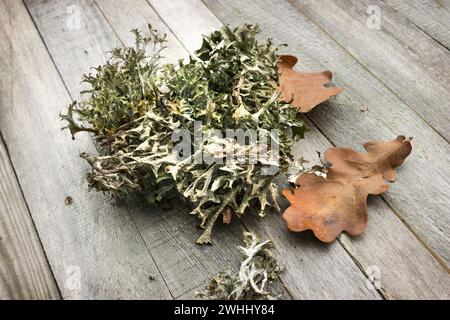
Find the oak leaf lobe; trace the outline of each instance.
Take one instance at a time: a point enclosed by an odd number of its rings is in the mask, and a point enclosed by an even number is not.
[[[294,192],[288,189],[282,192],[292,205],[285,211],[283,216],[287,223],[290,230],[298,232],[311,229],[319,240],[326,242],[332,242],[343,230],[352,235],[358,235],[363,232],[367,224],[368,218],[366,202],[369,194],[377,195],[386,191],[390,187],[384,180],[393,181],[397,178],[395,168],[401,165],[412,150],[411,139],[399,136],[391,141],[374,141],[363,144],[368,153],[361,153],[349,148],[330,148],[324,153],[325,160],[332,164],[328,170],[326,178],[310,173],[300,175],[297,179]]]
[[[290,55],[282,55],[278,57],[278,68],[280,76],[279,81],[279,86],[277,90],[280,94],[280,100],[282,101],[289,102],[298,108],[300,112],[305,113],[310,111],[317,105],[342,92],[344,89],[337,87],[325,87],[324,85],[330,82],[332,78],[332,73],[329,71],[325,71],[318,73],[306,73],[293,70],[293,68],[299,59]]]

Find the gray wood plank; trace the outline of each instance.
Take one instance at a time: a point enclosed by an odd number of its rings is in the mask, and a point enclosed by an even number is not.
[[[166,212],[156,207],[144,208],[127,205],[128,210],[156,264],[173,297],[195,297],[195,291],[209,283],[210,279],[227,264],[237,265],[239,258],[236,247],[241,244],[244,228],[238,223],[224,230],[218,228],[214,237],[215,246],[199,247],[195,244],[195,240],[202,232],[196,228],[198,221],[196,217],[189,215],[189,208],[179,205]],[[107,52],[117,45],[121,45],[121,41],[110,27],[102,14],[109,14],[108,6],[101,6],[101,12],[93,1],[81,1],[75,2],[82,18],[83,24],[79,30],[70,30],[64,27],[66,23],[66,7],[73,5],[73,1],[60,0],[50,2],[33,0],[26,3],[68,90],[72,97],[79,98],[80,87],[79,82],[83,73],[87,72],[91,66],[102,62],[108,57]],[[132,43],[132,34],[128,31],[137,26],[143,26],[148,23],[160,28],[163,33],[169,31],[155,14],[147,16],[145,9],[150,12],[151,8],[144,2],[145,8],[139,7],[138,3],[114,3],[108,0],[107,5],[117,6],[121,15],[110,22],[121,27],[117,29],[117,34],[129,34],[124,42]],[[175,41],[167,50],[168,56],[174,57],[183,48]],[[67,141],[68,145],[79,146],[78,137],[75,142]],[[72,162],[76,162],[76,157],[73,157]],[[107,197],[98,193],[99,197]],[[140,15],[134,16],[139,11]]]
[[[67,299],[120,298],[168,298],[170,295],[128,211],[112,207],[104,196],[88,191],[84,177],[88,170],[86,163],[77,156],[81,150],[96,152],[89,137],[80,137],[76,143],[68,143],[71,134],[62,130],[58,114],[71,101],[28,13],[22,2],[13,0],[0,1],[0,55],[2,62],[0,73],[0,127],[6,143],[27,203],[63,298]],[[68,205],[64,199],[68,196],[72,197],[73,203]],[[154,276],[154,281],[149,281],[149,275]]]
[[[448,299],[450,291],[450,279],[446,270],[442,266],[417,239],[379,197],[369,198],[369,223],[364,233],[357,237],[352,237],[344,233],[337,239],[367,275],[371,275],[378,270],[380,276],[377,287],[386,299]],[[304,282],[307,277],[304,273],[326,275],[328,271],[320,269],[324,264],[320,261],[323,255],[329,255],[328,245],[314,241],[310,234],[295,234],[285,230],[284,221],[269,216],[259,221],[250,218],[251,227],[262,223],[268,237],[274,238],[276,245],[281,241],[284,245],[278,245],[282,250],[280,259],[286,263],[287,277],[286,283],[297,282],[302,290],[309,287],[309,295],[316,296],[314,291],[316,287],[309,286]],[[312,130],[306,134],[305,139],[296,144],[295,155],[302,156],[314,164],[317,160],[316,150],[322,151],[331,146],[318,130]],[[304,264],[304,255],[300,258],[293,256],[291,250],[285,250],[291,246],[298,256],[303,251],[311,251],[310,257],[314,261]],[[327,285],[322,276],[317,280],[325,289]],[[278,224],[282,224],[283,227],[274,228]],[[293,278],[291,272],[295,274]]]
[[[166,35],[167,42],[166,43],[167,49],[162,52],[163,58],[163,62],[168,63],[175,63],[180,59],[188,58],[188,54],[186,50],[183,46],[163,22],[154,10],[149,7],[145,0],[134,0],[129,4],[124,5],[123,1],[115,0],[96,0],[97,5],[122,43],[126,46],[133,46],[135,41],[134,36],[129,30],[136,28],[143,30],[147,30],[147,24],[151,24],[153,28]]]
[[[344,234],[339,239],[341,243],[368,275],[379,267],[381,274],[380,290],[386,298],[443,298],[448,297],[449,285],[447,272],[394,214],[382,200],[378,198],[370,201],[369,206],[371,215],[369,225],[364,235],[360,237],[351,238]],[[296,146],[296,154],[305,157],[313,162],[317,161],[315,151],[323,151],[331,145],[323,135],[310,124],[313,129],[307,134],[306,139],[299,142]],[[283,239],[286,246],[297,247],[301,250],[308,249],[317,251],[311,257],[317,261],[321,247],[309,248],[307,236],[287,234],[284,229],[279,229],[272,227],[278,223],[271,220],[265,228],[266,232],[276,240]],[[211,8],[227,16],[228,12],[225,7],[231,12],[230,14],[235,20],[228,18],[224,22],[235,24],[251,21],[249,17],[258,16],[265,9],[257,10],[249,4],[248,16],[240,17],[236,15],[238,8],[243,8],[242,4],[208,2]],[[284,253],[282,259],[287,260],[288,269],[295,273],[298,271],[301,259],[296,260],[296,255],[291,254]],[[176,33],[175,22],[171,25],[170,21],[178,21],[182,18],[173,19],[170,15],[171,10],[164,6],[167,13],[167,17],[157,10]],[[294,281],[292,277],[287,283],[298,282],[300,288],[304,289],[307,285],[303,282],[305,278],[303,274]],[[272,33],[265,32],[266,37],[278,35],[272,28]],[[186,2],[183,2],[185,12],[192,12],[186,6]],[[197,21],[201,17],[191,16],[192,21]],[[314,275],[314,268],[308,269],[302,266]],[[265,16],[265,21],[270,20]],[[270,12],[278,12],[276,9]],[[188,22],[183,21],[182,25]],[[326,274],[321,272],[316,274]]]
[[[140,210],[136,210],[136,220],[141,227],[149,231],[143,234],[149,246],[153,248],[155,258],[168,284],[179,299],[192,299],[196,291],[203,288],[218,271],[228,268],[237,269],[239,261],[236,248],[238,244],[242,245],[242,238],[243,226],[236,221],[230,226],[219,225],[215,227],[213,237],[214,245],[210,247],[193,245],[199,234],[195,231],[198,221],[195,217],[186,218],[189,211],[185,206],[179,205],[169,212],[163,212],[157,208],[145,209],[152,212],[150,217]],[[179,59],[189,57],[188,53],[156,13],[145,0],[136,0],[125,4],[119,0],[97,0],[96,3],[124,45],[133,45],[134,37],[128,30],[136,27],[145,28],[147,23],[151,23],[153,27],[167,35],[168,43],[164,55],[164,62],[175,62]],[[291,298],[287,291],[277,287],[280,298],[287,299]]]
[[[0,300],[11,299],[60,299],[60,294],[40,241],[24,199],[7,151],[0,133]]]
[[[355,237],[350,236],[344,233],[338,238],[340,242],[368,275],[376,276],[379,269],[378,287],[386,299],[448,299],[450,292],[450,278],[447,271],[443,268],[391,210],[380,197],[369,197],[368,203],[369,213],[369,222],[366,229],[362,235]],[[331,146],[329,142],[318,132],[308,132],[305,139],[296,144],[296,154],[304,157],[312,163],[317,161],[316,151],[322,151]],[[320,142],[313,145],[309,143],[311,133],[320,136],[314,139]]]
[[[201,1],[195,1],[191,0],[183,1],[178,0],[164,3],[156,0],[150,0],[148,2],[164,20],[188,51],[193,52],[201,46],[202,40],[201,36],[215,30],[221,26],[221,22],[215,17]]]
[[[289,233],[280,215],[275,213],[267,215],[264,219],[250,215],[244,219],[247,228],[272,239],[275,243],[279,260],[286,268],[282,277],[285,284],[294,298],[299,299],[310,299],[319,298],[326,299],[339,298],[343,299],[358,298],[379,298],[371,284],[366,284],[366,280],[363,275],[341,246],[337,242],[330,245],[325,245],[309,235],[301,235]],[[162,3],[158,1],[149,1],[174,33],[191,51],[196,49],[201,43],[200,35],[213,31],[221,26],[221,22],[199,1],[179,1],[167,3]],[[312,125],[312,129],[307,140],[312,145],[311,149],[322,146],[320,142],[321,137],[319,132]],[[197,34],[193,32],[186,32],[185,29],[196,30]]]
[[[189,209],[184,205],[176,204],[174,210],[166,211],[156,207],[142,209],[131,205],[131,210],[147,244],[151,251],[174,297],[178,299],[190,299],[195,298],[195,293],[209,283],[210,279],[220,271],[228,267],[235,269],[240,261],[236,247],[242,244],[242,234],[244,230],[240,224],[234,223],[230,226],[219,226],[214,229],[213,240],[214,246],[201,246],[195,245],[195,241],[199,234],[197,218],[189,215]],[[145,0],[125,3],[119,0],[97,0],[97,5],[123,44],[129,46],[134,44],[134,36],[128,31],[136,27],[146,30],[146,26],[149,22],[155,29],[167,35],[167,48],[163,54],[165,62],[175,62],[179,59],[188,57],[187,51],[174,36],[161,20],[154,10],[152,10]],[[285,300],[291,296],[286,292],[280,292]]]
[[[406,1],[398,0],[381,0],[395,10],[448,49],[450,49],[450,1],[446,0],[430,0],[426,1],[420,0],[410,0]]]
[[[181,213],[170,218],[176,221],[162,219],[159,214],[154,215],[155,220],[142,216],[142,219],[137,219],[139,225],[149,226],[148,240],[149,246],[155,247],[154,256],[161,268],[171,270],[176,265],[184,270],[184,274],[189,276],[181,280],[174,276],[165,273],[165,278],[170,287],[171,283],[179,285],[190,281],[200,287],[204,286],[205,280],[199,281],[196,269],[202,268],[205,275],[211,276],[211,270],[218,270],[231,263],[228,262],[230,254],[224,253],[222,249],[213,254],[208,254],[208,250],[214,250],[215,246],[224,247],[230,242],[234,243],[234,239],[241,239],[240,235],[232,230],[237,226],[218,226],[215,230],[215,238],[217,242],[211,247],[184,247],[184,243],[191,245],[197,235],[180,232],[177,226],[181,225],[183,229],[193,228],[195,224],[184,227],[186,223],[183,215],[187,212],[185,208]],[[323,286],[315,285],[316,280],[311,278],[306,282],[312,289],[313,294],[306,290],[302,290],[298,287],[294,297],[301,298],[324,297],[358,298],[377,297],[374,291],[368,292],[363,276],[342,249],[338,246],[334,246],[329,250],[330,254],[318,258],[322,266],[323,282],[330,285],[325,291]],[[121,3],[122,10],[116,10],[114,4],[118,4],[119,0],[97,0],[100,10],[104,13],[110,24],[124,43],[131,44],[132,38],[122,30],[128,30],[133,24],[142,25],[149,21],[154,25],[162,23],[155,20],[155,13],[144,0],[136,0],[129,4]],[[195,42],[200,43],[201,39],[200,34],[191,33],[191,42],[183,43],[184,47],[194,47]],[[336,281],[336,274],[326,270],[326,266],[335,265],[340,265],[339,281]],[[174,250],[167,246],[165,242],[168,242],[179,251],[183,250],[187,253],[178,256],[166,253]],[[208,265],[200,267],[197,261],[202,260],[206,253],[210,260],[203,262]],[[265,233],[261,228],[251,228],[263,237]],[[180,46],[178,43],[168,47],[168,52],[174,48],[178,51]],[[193,295],[188,291],[178,298],[189,298]],[[295,273],[295,269],[286,268],[286,274]],[[194,9],[189,11],[196,19],[199,14],[194,14]],[[171,32],[162,26],[158,27],[165,32]],[[196,20],[201,24],[205,25],[202,18]],[[296,284],[286,283],[287,287],[296,286]],[[312,247],[317,247],[321,245],[316,242]],[[201,3],[196,7],[205,9]],[[280,219],[275,214],[272,219]],[[307,254],[314,255],[313,250]],[[193,28],[201,29],[192,24]],[[178,17],[183,20],[183,14]],[[281,255],[280,260],[285,261]],[[311,264],[309,270],[313,269]],[[169,52],[168,55],[175,55]],[[285,245],[282,240],[281,245]]]
[[[400,167],[398,179],[383,196],[389,205],[440,258],[447,269],[450,261],[450,226],[449,219],[450,201],[448,194],[450,183],[444,173],[450,169],[450,148],[447,142],[432,129],[415,113],[374,77],[339,45],[292,5],[283,1],[263,1],[258,1],[241,3],[237,1],[205,1],[208,5],[223,21],[234,25],[245,22],[258,22],[262,27],[264,37],[273,37],[277,43],[286,43],[290,46],[283,51],[300,56],[300,70],[331,70],[334,74],[334,84],[344,88],[344,92],[307,115],[334,145],[358,148],[366,141],[391,139],[400,133],[414,137],[412,154],[408,158],[405,164]]]
[[[337,0],[309,1],[293,0],[294,5],[307,15],[376,76],[423,118],[437,130],[448,141],[450,137],[449,123],[450,119],[450,89],[450,51],[443,47],[397,13],[380,1],[364,0]],[[368,16],[367,11],[369,6],[379,7],[381,20],[378,30],[367,27]]]
[[[405,298],[422,297],[446,297],[448,290],[448,282],[441,283],[442,279],[446,280],[446,272],[433,258],[401,222],[379,198],[374,205],[375,212],[381,212],[387,225],[392,227],[387,229],[379,228],[375,229],[374,236],[362,243],[361,249],[369,247],[378,248],[375,254],[370,254],[370,250],[364,251],[356,256],[363,261],[366,270],[373,270],[373,261],[377,261],[383,275],[382,289],[387,297],[401,296]],[[213,22],[215,17],[201,8],[202,14],[193,16],[192,12],[196,12],[201,5],[194,1],[172,2],[172,6],[150,1],[154,7],[180,39],[187,38],[186,42],[195,44],[192,35],[183,31],[186,25],[191,26],[207,15],[206,19]],[[414,263],[414,269],[398,260],[399,250],[391,242],[390,231],[394,234],[399,233],[404,242],[400,242],[403,246],[401,252],[407,252],[410,257],[419,257],[420,263]],[[321,140],[316,138],[313,147],[317,150],[323,150],[330,145],[326,143],[317,143]],[[309,147],[310,160],[314,158],[313,148]],[[427,274],[431,271],[428,279],[422,281],[422,276]],[[303,150],[302,155],[307,155],[304,144],[299,150]],[[439,287],[435,288],[427,285],[430,281]],[[398,273],[404,274],[400,281],[396,278]],[[417,283],[424,283],[426,288],[421,288]],[[181,12],[189,12],[190,14],[183,17]],[[380,246],[379,239],[385,239]],[[306,139],[306,147],[310,140]],[[376,220],[374,226],[378,226]],[[427,261],[424,265],[421,261]],[[194,29],[199,28],[194,25]],[[209,32],[206,30],[201,33]]]

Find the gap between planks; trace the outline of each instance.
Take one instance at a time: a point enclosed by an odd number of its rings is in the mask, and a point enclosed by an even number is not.
[[[190,48],[189,52],[190,51],[197,47],[195,47],[194,43],[201,39],[200,34],[196,32],[193,32],[192,34],[194,39],[196,40],[192,43],[188,43],[187,46],[184,42],[180,43],[182,44],[184,48]],[[173,32],[173,31],[169,24],[163,20],[169,30]],[[161,16],[152,6],[150,2],[149,4],[152,8],[158,15],[160,18]],[[245,223],[243,222],[244,227],[249,230],[249,226]],[[115,25],[114,24],[110,22],[111,27],[115,29]],[[181,41],[177,34],[174,34],[175,37]],[[105,19],[106,18],[109,20],[107,15],[105,15]],[[104,1],[100,0],[100,3],[104,3],[102,2]],[[253,230],[254,229],[257,227],[253,226]],[[117,31],[114,32],[117,34]],[[216,26],[219,27],[220,25]]]
[[[333,48],[334,41],[317,32],[299,11],[297,15],[295,8],[287,8],[287,3],[277,2],[277,10],[271,2],[267,1],[263,4],[255,3],[252,10],[258,18],[264,30],[272,30],[271,36],[278,33],[278,40],[293,43],[289,38],[298,39],[301,50],[297,49],[294,41],[294,49],[301,53],[307,65],[321,65],[321,62],[327,62],[328,68],[338,69],[337,76],[343,87],[349,87],[345,92],[325,104],[327,108],[317,108],[309,116],[329,140],[338,145],[355,145],[354,138],[369,140],[379,136],[392,138],[393,132],[406,131],[415,137],[414,150],[406,165],[400,168],[402,172],[399,179],[383,197],[391,208],[395,208],[401,215],[433,249],[435,254],[437,250],[442,258],[449,258],[446,244],[449,235],[443,229],[448,228],[447,215],[440,213],[448,211],[448,198],[443,190],[448,189],[448,183],[441,174],[449,168],[449,145],[428,126],[418,119],[415,113],[405,113],[402,104],[396,101],[396,97],[387,93],[385,88],[372,79],[357,61],[353,61],[346,56],[340,47]],[[250,4],[245,3],[238,9],[233,8],[233,3],[221,4],[215,1],[206,1],[217,9],[217,13],[224,16],[229,12],[228,18],[235,23],[241,23],[240,15],[250,15]],[[283,27],[286,32],[282,33],[274,26],[278,20],[277,15],[283,15]],[[354,109],[361,108],[361,104],[371,106],[371,110],[365,115]],[[306,39],[296,38],[294,28],[303,29],[302,36]],[[418,192],[424,200],[414,197],[415,201],[408,200]],[[358,82],[358,86],[345,81],[352,79]],[[304,41],[312,41],[313,45],[305,46]],[[337,64],[329,64],[327,58],[337,62]],[[262,12],[260,7],[265,6],[266,11]],[[318,63],[313,59],[323,59]],[[382,113],[390,115],[389,117],[382,116]],[[426,228],[422,227],[424,223],[428,224]],[[277,12],[272,17],[270,12]],[[397,116],[402,122],[396,121]],[[312,58],[308,57],[308,51]],[[345,77],[338,73],[343,73]]]
[[[330,287],[334,290],[327,292],[322,292],[318,286],[321,282],[316,280],[308,285],[312,286],[315,291],[311,292],[318,297],[322,296],[323,297],[327,295],[332,295],[344,297],[351,297],[353,294],[353,297],[375,297],[365,286],[363,279],[366,279],[362,274],[359,269],[355,268],[355,271],[358,270],[358,275],[350,273],[351,265],[347,266],[344,264],[336,264],[343,269],[337,272],[349,272],[347,273],[343,273],[338,279],[334,279],[335,285]],[[336,266],[335,260],[337,256],[340,256],[341,252],[347,257],[347,255],[343,249],[338,249],[341,247],[338,245],[331,245],[329,251],[328,255],[326,252],[316,255],[318,261],[323,261],[324,265],[328,264]],[[199,248],[195,247],[191,248],[193,242],[189,242],[189,247],[185,248],[184,250],[194,251],[194,253],[198,251],[211,250],[206,248]],[[145,234],[149,242],[155,241],[160,242],[162,241],[160,239],[156,239],[154,235],[146,232]],[[219,242],[220,238],[218,237],[221,235],[216,233],[220,231],[219,225],[216,230],[215,246],[221,246],[223,245]],[[46,41],[48,46],[54,48],[49,51],[55,50],[56,42],[54,46],[50,46],[48,42],[53,40],[47,35]],[[69,71],[65,70],[66,72],[65,80],[67,81],[69,75],[74,75],[73,70]],[[141,219],[138,225],[145,224],[149,224],[148,219]],[[121,5],[120,12],[126,9],[126,6]],[[204,257],[197,254],[196,259],[201,259]],[[347,258],[343,261],[351,262],[351,258]],[[301,292],[303,297],[307,297],[306,293]],[[324,277],[327,275],[326,269],[324,269]],[[61,67],[61,63],[56,62],[57,66]],[[226,230],[231,230],[233,229],[227,226]],[[223,266],[223,251],[221,259]],[[317,268],[312,268],[311,264],[311,269],[317,271]],[[85,61],[83,62],[80,61],[80,63],[91,63]],[[238,235],[238,239],[240,239],[242,235]],[[227,242],[229,242],[232,238],[228,238]],[[232,254],[235,255],[235,251],[233,249]],[[160,260],[160,263],[165,263],[164,261]],[[316,246],[320,249],[320,244]],[[178,278],[178,281],[182,281],[182,279]],[[331,281],[330,277],[327,281]],[[103,33],[102,37],[106,36]],[[183,214],[182,219],[185,219]],[[333,276],[330,273],[329,277]],[[310,255],[314,253],[311,251]],[[73,91],[75,89],[69,89]],[[331,263],[332,260],[335,263]],[[179,215],[174,215],[177,217]],[[325,280],[328,278],[323,278]],[[134,5],[138,2],[135,2]],[[166,247],[164,248],[171,249]],[[182,241],[180,240],[178,243]],[[210,272],[211,270],[207,271]]]
[[[181,12],[184,8],[184,12],[185,11],[193,12],[195,10],[189,10],[185,7],[181,8],[177,7]],[[183,35],[184,34],[182,33],[187,33],[187,29],[185,30],[181,30],[181,33],[179,28],[178,32],[182,34],[182,36],[187,36],[185,35],[187,34]],[[193,44],[188,41],[189,45],[191,48],[195,48],[196,46],[195,42],[194,44]],[[200,17],[193,17],[193,20],[198,21],[202,18]],[[165,13],[168,14],[168,12],[174,12],[174,10],[167,9],[166,11],[165,9]],[[180,23],[186,25],[187,25],[187,21],[184,21]],[[189,25],[189,31],[192,26],[193,25]],[[170,27],[170,25],[166,20],[166,22]],[[158,8],[162,9],[164,8],[160,7]],[[172,21],[173,23],[174,19],[171,19]],[[405,232],[409,232],[406,230],[405,228]],[[358,265],[361,265],[359,262]],[[395,220],[395,216],[393,219]],[[191,2],[188,3],[192,3],[192,0]],[[157,3],[154,4],[157,5]],[[180,15],[180,13],[177,14]],[[160,16],[162,16],[161,13]],[[400,222],[399,222],[400,224],[402,223]],[[171,9],[173,9],[172,7]],[[173,28],[172,30],[174,30]],[[388,211],[390,211],[389,209]],[[419,246],[420,248],[420,245]],[[431,258],[432,260],[432,257]]]
[[[448,0],[440,1],[434,0],[436,1],[410,0],[406,1],[402,0],[382,0],[382,2],[400,14],[405,18],[444,47],[450,50],[450,3]]]
[[[148,225],[152,225],[151,219],[156,219],[160,222],[164,222],[154,217],[143,216],[143,209],[130,206],[131,214],[135,224],[139,229],[147,249],[152,246],[152,253],[156,253],[159,261],[158,267],[159,271],[165,273],[160,275],[165,281],[172,295],[176,297],[189,293],[192,298],[194,294],[195,287],[207,285],[207,279],[212,277],[224,261],[238,260],[235,248],[241,241],[242,231],[236,226],[225,231],[220,228],[216,230],[216,246],[199,248],[194,246],[195,235],[187,229],[180,230],[187,221],[191,221],[194,217],[183,214],[180,221],[170,221],[170,214],[159,212],[164,220],[169,220],[170,224],[161,224],[161,239],[156,239],[152,233],[158,230],[150,230]],[[95,28],[103,33],[100,39],[91,38],[92,43],[97,43],[103,40],[103,49],[94,46],[89,48],[91,54],[98,55],[99,60],[104,60],[105,52],[116,45],[112,36],[107,34],[110,30],[105,29],[103,22],[99,21],[91,2],[81,1],[77,3],[84,9],[83,14],[88,14],[90,22],[96,22]],[[66,86],[75,98],[80,87],[71,79],[80,77],[73,62],[67,65],[58,63],[57,58],[61,59],[61,55],[55,54],[55,46],[49,46],[48,35],[47,36],[47,48],[52,56],[57,68],[65,67],[62,72],[62,80],[66,82]],[[86,69],[95,63],[87,59],[81,60],[74,59],[82,67],[86,64]],[[173,222],[178,222],[177,227],[173,235],[171,229],[163,231]],[[35,7],[40,4],[44,6],[48,4],[37,1],[28,1],[35,6],[32,10],[40,10]],[[179,252],[190,252],[190,256],[180,260]],[[204,252],[210,253],[210,261],[202,261]],[[58,7],[58,3],[64,10],[66,6],[64,0],[52,4]],[[48,29],[41,24],[38,29],[43,28],[47,32],[54,29]],[[186,274],[178,274],[183,269],[191,271]],[[172,213],[175,217],[180,208],[175,208]],[[174,256],[178,261],[173,266],[171,260]],[[38,11],[33,13],[34,17],[41,18]],[[172,247],[180,248],[171,255]],[[167,241],[160,241],[165,237],[169,237]],[[71,41],[79,41],[83,39],[79,38]],[[195,280],[201,283],[189,283]],[[51,18],[44,21],[51,23]],[[82,41],[79,46],[85,46]],[[95,38],[95,31],[91,33]],[[222,249],[219,255],[218,248]],[[46,14],[52,13],[44,10]],[[200,267],[197,271],[196,264]],[[71,69],[73,65],[76,69]],[[228,235],[223,235],[224,231]],[[159,266],[163,266],[163,271]],[[55,16],[59,18],[60,14]],[[102,17],[101,12],[98,13]],[[63,44],[60,48],[64,48]]]
[[[385,88],[393,94],[400,100],[413,112],[418,116],[426,123],[439,135],[449,144],[449,139],[445,132],[446,132],[445,128],[441,130],[437,129],[436,126],[432,125],[431,120],[425,117],[423,113],[419,111],[412,107],[413,105],[411,101],[407,101],[408,96],[401,95],[401,94],[395,90],[387,83],[385,78],[381,75],[377,74],[377,70],[367,65],[364,60],[359,57],[341,42],[342,41],[337,40],[334,33],[329,31],[328,28],[324,27],[311,13],[306,10],[307,6],[302,3],[301,0],[287,0],[295,7],[306,17],[317,26],[320,30],[326,34],[335,41],[335,43],[341,47],[346,53],[360,63],[360,65],[366,69],[379,83],[383,84]],[[353,5],[350,2],[349,5]],[[444,113],[442,116],[446,116]]]
[[[59,70],[56,66],[55,62],[38,28],[25,2],[27,0],[22,0],[27,11],[32,21],[34,26],[37,31],[42,42],[43,43],[48,54],[51,59],[54,66],[57,71],[62,83],[63,83],[66,90],[72,101],[74,100]],[[174,299],[173,293],[172,293],[163,276],[144,238],[142,235],[136,222],[130,212],[127,208],[127,210],[130,215],[132,221],[136,228],[136,229],[150,256],[155,265],[155,266],[165,285],[172,299]],[[96,151],[99,151],[97,146],[93,138],[92,139]]]
[[[60,131],[61,126],[57,117],[57,112],[53,108],[61,104],[68,104],[70,100],[54,66],[23,3],[18,1],[1,1],[0,19],[5,28],[0,29],[4,41],[0,42],[0,51],[10,58],[5,65],[9,70],[1,69],[0,85],[4,94],[0,96],[0,106],[3,110],[0,120],[3,137],[10,147],[10,154],[25,197],[40,236],[55,277],[64,298],[90,298],[94,297],[114,298],[119,288],[123,290],[121,297],[128,297],[131,291],[134,297],[144,297],[154,290],[155,296],[162,296],[165,291],[164,287],[158,287],[158,281],[148,286],[148,272],[152,272],[152,264],[129,224],[115,223],[127,221],[126,213],[115,222],[110,218],[113,212],[109,211],[105,201],[91,194],[84,195],[85,189],[78,183],[85,171],[80,161],[74,160],[78,152],[64,143],[68,137]],[[71,278],[67,268],[77,266],[83,281],[78,289],[71,289],[67,281]],[[67,193],[79,196],[73,204],[69,206],[62,203]],[[116,259],[126,253],[128,265]],[[85,208],[90,209],[89,215],[83,215]],[[84,139],[85,145],[89,150],[89,141]],[[91,214],[95,211],[99,211],[95,219]]]
[[[422,258],[419,259],[425,259],[426,263],[422,263],[417,261],[411,260],[412,264],[415,265],[416,270],[422,269],[422,276],[420,274],[415,274],[411,273],[410,277],[414,276],[418,280],[422,278],[423,275],[426,275],[428,271],[422,268],[422,264],[427,264],[429,268],[432,268],[435,273],[431,278],[434,278],[435,283],[442,288],[441,297],[445,296],[447,294],[445,289],[446,287],[448,292],[448,282],[444,280],[444,284],[440,284],[440,279],[448,279],[445,271],[427,250],[423,247],[421,242],[416,239],[414,235],[410,233],[408,229],[396,215],[393,215],[390,209],[383,200],[378,199],[376,203],[380,203],[380,206],[385,208],[383,210],[391,214],[380,220],[377,215],[376,217],[377,221],[373,221],[376,207],[378,206],[372,207],[372,218],[371,224],[366,231],[366,235],[360,236],[360,240],[362,238],[370,239],[369,233],[374,232],[369,228],[376,228],[376,223],[379,222],[386,224],[386,222],[394,236],[398,232],[396,228],[400,228],[404,236],[402,240],[404,241],[404,248],[396,248],[394,244],[398,245],[397,241],[393,241],[393,244],[389,243],[389,239],[393,237],[388,234],[384,234],[384,230],[380,227],[378,232],[380,237],[384,242],[387,248],[381,248],[385,250],[392,247],[392,256],[388,256],[384,259],[390,260],[394,260],[399,253],[394,250],[401,250],[405,254],[405,249],[410,250],[412,255],[416,254]],[[170,24],[168,20],[175,25],[179,23],[179,27],[182,25],[187,26],[187,21],[177,16],[176,18],[170,16],[173,12],[180,11],[193,12],[194,10],[187,9],[191,3],[196,1],[190,1],[178,3],[177,10],[173,8],[167,8],[164,6],[159,6],[157,1],[150,1],[150,3],[154,3],[153,7],[158,6],[159,11],[160,10],[165,13],[164,17],[161,12],[160,14],[169,26]],[[224,15],[227,10],[233,11],[233,14],[232,17],[236,17],[236,11],[239,12],[239,10],[234,11],[233,5],[228,2],[222,6],[224,6],[217,11]],[[368,240],[366,244],[369,249],[372,243],[372,249],[376,251],[379,246],[376,242],[376,238],[372,240]],[[180,28],[176,31],[182,36],[185,36],[192,26],[193,25],[189,25],[189,28]],[[347,240],[347,250],[350,243],[355,242],[358,245],[358,239],[352,240],[352,242],[348,241],[351,238],[344,234],[341,238]],[[255,7],[252,7],[252,16],[257,16],[262,17],[265,15],[258,11],[255,12]],[[409,283],[410,289],[412,289],[415,285],[414,280],[406,279],[401,279]],[[396,281],[395,276],[396,270],[388,270],[388,273],[392,273],[392,281]],[[269,12],[279,12],[266,6],[264,13]],[[358,257],[367,262],[368,256],[362,257],[359,251]],[[192,20],[196,22],[203,17],[192,17],[192,13],[191,15]],[[240,3],[240,10],[248,5],[247,4]],[[402,284],[401,282],[396,289],[407,289],[405,288],[401,288]],[[379,258],[383,256],[383,252],[378,253]],[[403,262],[409,259],[406,255]],[[409,267],[404,270],[405,271],[409,272]],[[364,245],[358,249],[364,249]],[[427,281],[423,284],[427,287]],[[271,37],[277,32],[270,34]],[[402,265],[396,265],[401,268],[402,270]],[[237,23],[242,23],[246,21],[240,21]],[[285,40],[282,42],[291,42]],[[433,288],[427,289],[433,291]],[[364,243],[364,239],[360,241]],[[402,263],[402,260],[397,262]],[[173,15],[180,15],[177,13]],[[248,6],[252,6],[249,3]],[[177,21],[181,19],[181,22]],[[391,222],[393,226],[390,226]],[[351,249],[355,251],[355,248]],[[365,267],[368,267],[367,263]],[[420,289],[418,291],[420,295]],[[233,23],[236,24],[235,20]],[[376,234],[371,233],[376,236]],[[195,48],[194,44],[193,48]]]
[[[1,272],[0,279],[0,300],[13,299],[61,299],[60,293],[34,224],[10,158],[7,146],[0,131],[0,247],[0,268]]]

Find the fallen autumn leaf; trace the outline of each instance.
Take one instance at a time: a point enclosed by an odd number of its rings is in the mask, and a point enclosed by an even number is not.
[[[305,113],[310,111],[317,105],[342,92],[344,89],[337,87],[325,87],[324,85],[330,82],[332,78],[332,73],[329,71],[325,71],[318,73],[308,73],[298,72],[292,69],[299,59],[289,55],[279,55],[278,67],[280,75],[280,84],[277,90],[280,94],[280,100],[282,101],[289,102],[298,108],[300,112]]]
[[[283,216],[287,223],[290,230],[298,232],[311,229],[317,238],[325,242],[332,242],[343,230],[352,235],[357,235],[363,232],[367,224],[368,218],[366,202],[368,194],[380,194],[388,190],[389,186],[384,179],[391,181],[396,180],[396,173],[394,169],[402,164],[412,149],[410,138],[399,136],[391,141],[374,141],[363,144],[368,153],[361,153],[349,148],[330,148],[324,153],[325,160],[333,165],[328,170],[326,178],[312,173],[303,174],[298,177],[296,183],[297,187],[293,192],[287,188],[282,192],[292,205],[285,211]]]

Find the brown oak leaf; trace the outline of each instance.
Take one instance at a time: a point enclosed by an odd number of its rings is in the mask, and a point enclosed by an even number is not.
[[[298,108],[300,112],[306,113],[313,109],[317,105],[342,92],[343,88],[333,87],[325,87],[324,85],[330,82],[332,78],[332,73],[329,71],[325,71],[318,73],[306,73],[294,71],[293,68],[298,60],[296,57],[288,55],[280,55],[278,62],[278,67],[280,75],[279,84],[277,90],[280,94],[280,100],[282,101],[289,102]]]
[[[296,183],[297,187],[292,191],[287,189],[282,192],[292,205],[285,211],[283,216],[290,230],[298,232],[311,229],[317,238],[325,242],[332,242],[343,230],[352,235],[357,235],[363,232],[367,224],[368,218],[366,202],[368,194],[380,194],[388,190],[389,186],[385,180],[393,181],[397,178],[395,168],[401,165],[412,150],[410,139],[403,136],[399,136],[391,141],[374,141],[363,144],[368,153],[361,153],[348,148],[330,148],[324,153],[325,160],[332,164],[327,172],[326,178],[312,173],[303,174],[298,177]]]

